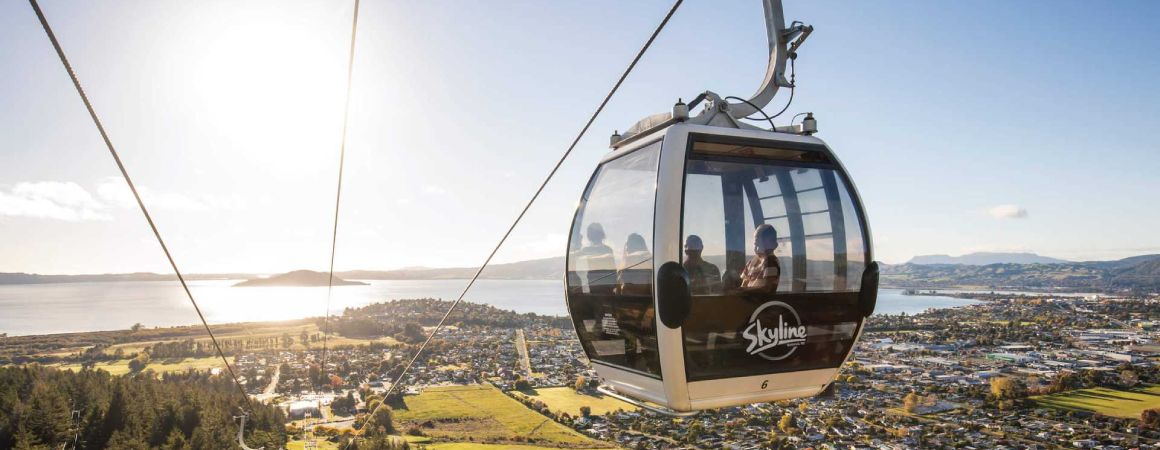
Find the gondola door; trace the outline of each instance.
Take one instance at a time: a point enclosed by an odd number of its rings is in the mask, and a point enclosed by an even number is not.
[[[664,401],[647,393],[660,391],[662,374],[657,336],[656,311],[653,296],[653,230],[658,166],[661,156],[662,141],[658,141],[615,152],[604,160],[593,175],[577,209],[570,236],[566,275],[567,297],[570,314],[586,354],[599,375],[625,391],[659,403]]]
[[[684,372],[690,409],[705,409],[732,404],[815,395],[829,384],[851,351],[865,317],[859,294],[864,269],[870,261],[862,211],[843,171],[822,143],[762,140],[690,133],[684,177],[680,242],[691,295],[687,318],[680,325]]]

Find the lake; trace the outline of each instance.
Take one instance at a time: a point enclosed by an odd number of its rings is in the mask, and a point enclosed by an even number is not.
[[[151,282],[98,282],[0,286],[0,332],[13,336],[20,335],[125,329],[136,323],[151,327],[166,327],[199,323],[195,312],[178,283],[169,281]],[[214,323],[288,320],[325,315],[326,287],[230,287],[241,280],[190,281],[190,287],[208,321]],[[553,280],[479,280],[465,299],[472,302],[490,304],[502,309],[553,315],[566,315],[561,281]],[[421,298],[455,299],[468,280],[370,280],[367,286],[335,286],[331,302],[331,314],[341,314],[344,307],[355,307],[392,299]],[[946,308],[972,304],[976,301],[938,296],[907,296],[895,289],[881,289],[875,313],[881,314],[918,313],[930,308]]]

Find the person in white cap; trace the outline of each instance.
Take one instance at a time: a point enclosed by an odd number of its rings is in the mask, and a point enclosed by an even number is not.
[[[749,290],[757,290],[772,293],[776,292],[781,273],[780,267],[777,257],[774,253],[778,246],[777,230],[768,224],[762,224],[755,229],[754,236],[754,248],[755,256],[747,263],[741,276],[741,288]]]
[[[686,258],[683,264],[690,277],[690,292],[695,295],[701,295],[719,293],[721,286],[721,275],[718,267],[702,259],[703,245],[702,239],[696,235],[689,235],[685,241],[684,247]]]

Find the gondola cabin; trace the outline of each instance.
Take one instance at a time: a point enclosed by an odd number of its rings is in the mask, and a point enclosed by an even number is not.
[[[833,381],[873,310],[879,274],[872,258],[868,224],[855,187],[832,151],[819,138],[798,134],[697,124],[670,120],[618,142],[594,171],[576,211],[570,235],[566,272],[566,302],[583,347],[597,374],[619,394],[680,412],[817,395]]]

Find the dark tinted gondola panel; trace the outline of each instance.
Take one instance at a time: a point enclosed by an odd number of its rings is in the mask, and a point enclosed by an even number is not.
[[[659,155],[661,144],[657,142],[604,163],[598,168],[579,205],[570,238],[567,272],[567,295],[571,316],[587,355],[591,360],[629,369],[655,377],[660,377],[659,350],[657,344],[656,316],[653,298],[653,263],[651,249],[653,234],[653,216]]]

